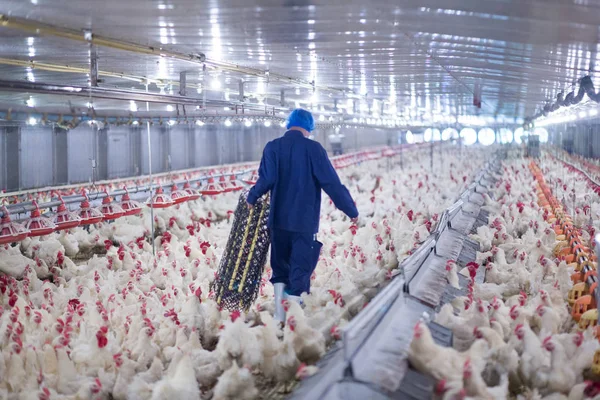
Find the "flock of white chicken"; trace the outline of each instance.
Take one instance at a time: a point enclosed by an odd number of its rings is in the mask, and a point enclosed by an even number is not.
[[[459,272],[468,278],[469,294],[443,306],[435,318],[436,322],[451,329],[454,335],[453,348],[443,348],[433,342],[427,325],[423,322],[417,323],[410,351],[411,362],[418,369],[433,376],[437,381],[436,394],[443,399],[482,399],[561,399],[576,400],[588,398],[600,399],[600,384],[584,380],[585,373],[592,365],[595,352],[600,346],[591,329],[580,331],[573,321],[566,300],[570,288],[572,268],[554,254],[556,236],[553,227],[544,219],[544,213],[537,204],[536,185],[526,159],[512,159],[504,162],[504,169],[484,208],[491,212],[488,226],[479,227],[474,237],[482,247],[476,261]],[[583,228],[582,237],[588,243],[594,229],[590,227],[590,215],[597,224],[600,208],[599,199],[580,176],[569,171],[554,159],[546,156],[539,161],[547,183],[559,200],[564,198],[568,209],[574,216],[574,225]],[[448,262],[448,281],[457,286],[456,266]],[[484,284],[476,284],[473,279],[479,267],[486,270]]]
[[[324,195],[319,239],[325,244],[312,280],[312,293],[304,298],[304,310],[295,303],[286,303],[288,320],[282,333],[272,319],[273,289],[269,282],[270,268],[266,266],[258,300],[249,313],[230,312],[219,309],[210,288],[229,234],[231,213],[238,201],[235,192],[206,198],[154,212],[156,255],[152,255],[150,213],[145,209],[142,215],[26,240],[17,245],[0,247],[0,399],[236,399],[260,398],[259,381],[282,386],[315,372],[314,363],[323,355],[329,342],[339,339],[344,324],[365,306],[408,254],[426,237],[440,214],[470,182],[486,158],[481,150],[464,150],[460,156],[456,151],[436,152],[432,171],[429,165],[429,150],[403,153],[401,169],[399,157],[363,163],[339,171],[354,197],[361,215],[359,226],[353,226]],[[493,298],[481,288],[474,297]]]

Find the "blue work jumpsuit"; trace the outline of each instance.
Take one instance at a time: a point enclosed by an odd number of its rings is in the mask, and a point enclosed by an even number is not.
[[[259,169],[259,179],[250,191],[247,199],[248,203],[254,205],[259,198],[271,190],[269,225],[271,240],[271,251],[272,283],[285,283],[287,294],[298,296],[304,292],[310,293],[310,278],[318,260],[321,244],[316,240],[319,224],[321,197],[321,188],[327,193],[337,207],[351,218],[358,217],[358,212],[349,191],[341,182],[327,155],[325,149],[317,142],[304,137],[301,131],[290,130],[281,137],[269,142],[265,147]]]

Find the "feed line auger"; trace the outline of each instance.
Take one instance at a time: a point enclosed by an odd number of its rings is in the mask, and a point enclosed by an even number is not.
[[[249,208],[246,202],[248,190],[244,190],[241,194],[235,212],[232,226],[228,241],[219,266],[216,278],[212,285],[211,289],[215,294],[217,304],[227,310],[240,310],[247,311],[256,299],[259,292],[263,272],[270,244],[270,238],[267,223],[270,209],[269,196],[265,196],[258,200],[254,207]]]

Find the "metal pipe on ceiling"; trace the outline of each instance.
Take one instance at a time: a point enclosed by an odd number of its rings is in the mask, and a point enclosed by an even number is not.
[[[300,87],[335,93],[344,94],[347,90],[317,84],[302,79],[255,68],[242,66],[234,63],[207,58],[203,53],[187,54],[169,50],[159,47],[141,45],[110,38],[84,31],[54,26],[36,21],[0,14],[0,25],[9,28],[28,32],[39,35],[53,36],[83,42],[88,42],[99,46],[141,54],[166,57],[201,65],[206,65],[216,69],[260,77],[268,76],[269,80],[294,85]]]
[[[31,60],[22,60],[7,58],[0,58],[0,64],[5,65],[18,66],[44,71],[64,73],[68,73],[89,74],[89,67],[77,67],[73,66],[47,63],[43,63]],[[128,80],[141,84],[152,83],[158,85],[180,86],[180,82],[175,80],[150,78],[145,76],[141,76],[116,72],[98,70],[98,75],[106,77]],[[194,89],[204,89],[201,84],[186,83],[186,87]],[[279,97],[262,94],[261,96],[267,99],[278,101]],[[256,97],[255,93],[248,93],[248,97]],[[248,104],[246,101],[244,104]]]
[[[0,90],[58,95],[68,95],[84,97],[91,97],[101,99],[147,102],[153,103],[174,104],[197,106],[203,107],[204,99],[173,95],[153,93],[131,90],[109,88],[93,87],[70,86],[38,83],[22,81],[12,81],[0,80]],[[234,107],[243,105],[247,109],[264,111],[264,105],[249,103],[242,103],[233,101],[215,100],[207,100],[208,104],[215,107]],[[270,110],[279,111],[290,111],[286,108],[268,106]]]

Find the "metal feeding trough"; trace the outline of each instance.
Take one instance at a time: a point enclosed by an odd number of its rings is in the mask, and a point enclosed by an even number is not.
[[[224,191],[220,184],[219,183],[215,183],[214,178],[210,177],[207,182],[206,185],[201,188],[200,191],[201,194],[207,196],[211,196],[220,194],[224,192]]]
[[[136,201],[131,200],[128,191],[126,187],[124,187],[125,193],[121,198],[120,207],[123,209],[124,213],[123,215],[126,216],[139,215],[142,211],[140,203]]]
[[[11,244],[9,243],[19,242],[23,240],[28,237],[29,232],[23,225],[15,222],[12,222],[8,211],[6,207],[2,206],[3,217],[0,221],[0,245]]]
[[[89,225],[98,223],[104,220],[104,214],[97,209],[90,206],[89,200],[84,190],[82,195],[86,198],[81,202],[80,207],[79,213],[78,215],[81,220],[81,225]]]
[[[55,230],[58,231],[71,229],[79,226],[82,222],[81,218],[74,213],[68,210],[60,194],[58,197],[61,202],[54,217],[53,218],[53,222],[56,226]]]
[[[172,184],[170,196],[174,204],[180,204],[186,201],[190,200],[188,193],[184,190],[180,190],[178,189],[176,184]]]
[[[99,210],[104,216],[103,220],[107,221],[116,219],[121,217],[125,215],[125,210],[118,204],[112,202],[112,199],[105,190],[106,197],[103,198],[102,204],[99,208]]]
[[[55,231],[56,225],[49,218],[42,216],[36,201],[33,201],[32,204],[35,209],[31,212],[30,217],[25,223],[24,226],[29,231],[28,236],[30,237],[34,237],[47,235]]]
[[[152,201],[148,200],[146,204],[148,207],[155,208],[167,208],[175,204],[172,199],[168,194],[163,193],[163,189],[159,186],[156,190],[154,197],[153,196]]]

